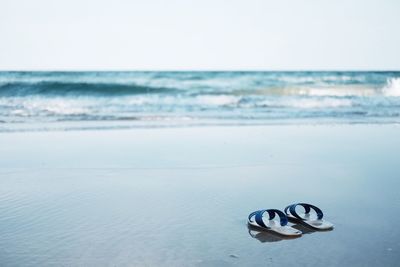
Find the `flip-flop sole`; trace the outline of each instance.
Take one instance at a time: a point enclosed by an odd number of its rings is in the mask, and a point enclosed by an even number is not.
[[[334,228],[333,224],[329,222],[322,219],[321,220],[315,219],[317,220],[301,220],[293,216],[289,215],[287,216],[290,222],[295,223],[299,223],[306,226],[316,230],[325,231],[331,230]]]
[[[286,236],[297,237],[302,235],[302,232],[296,229],[286,225],[284,226],[269,226],[269,228],[266,228],[259,225],[254,221],[248,221],[248,224],[251,226],[264,231],[268,231],[279,234],[280,235]]]

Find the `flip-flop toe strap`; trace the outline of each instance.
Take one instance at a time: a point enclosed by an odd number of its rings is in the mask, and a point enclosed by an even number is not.
[[[293,204],[289,206],[287,206],[284,210],[287,215],[289,215],[288,211],[290,212],[290,216],[291,215],[298,219],[302,220],[306,220],[307,219],[303,218],[297,214],[296,209],[297,206],[302,206],[305,210],[305,214],[308,214],[311,210],[312,209],[316,212],[317,216],[317,219],[320,220],[323,218],[323,214],[322,210],[315,206],[310,204],[304,203],[296,203],[298,204]]]
[[[278,215],[280,219],[280,225],[283,226],[287,225],[288,221],[287,217],[282,211],[275,209],[269,209],[265,210],[261,210],[253,213],[253,217],[255,214],[255,222],[259,225],[266,228],[271,228],[266,225],[265,224],[262,218],[264,213],[267,212],[269,216],[269,220],[270,220],[274,219],[276,215]]]

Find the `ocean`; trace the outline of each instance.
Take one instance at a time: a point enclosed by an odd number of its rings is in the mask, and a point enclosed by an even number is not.
[[[400,105],[400,72],[0,72],[0,266],[214,266],[398,266],[400,261],[400,197],[399,193]],[[299,202],[311,203],[322,209],[326,220],[335,224],[335,230],[319,232],[294,224],[289,224],[304,233],[300,238],[288,239],[249,227],[246,218],[253,211],[273,208],[283,210],[287,205]]]
[[[0,72],[0,131],[31,131],[149,127],[218,125],[249,125],[309,123],[313,124],[328,123],[400,123],[400,72],[224,72],[189,72]]]

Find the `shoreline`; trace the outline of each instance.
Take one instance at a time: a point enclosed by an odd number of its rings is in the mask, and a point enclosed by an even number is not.
[[[343,121],[332,119],[326,119],[315,122],[315,120],[298,120],[300,119],[292,120],[274,120],[258,122],[253,121],[244,123],[243,121],[234,122],[226,121],[217,121],[205,123],[204,122],[184,123],[172,123],[168,121],[164,123],[156,123],[152,124],[145,121],[136,124],[132,124],[132,121],[128,121],[123,125],[118,125],[124,122],[122,121],[88,121],[84,122],[80,121],[60,122],[35,123],[31,124],[27,123],[17,124],[12,124],[12,128],[1,127],[2,125],[0,121],[0,134],[7,133],[23,133],[46,132],[69,132],[74,131],[78,132],[93,131],[115,131],[149,129],[174,129],[197,128],[217,128],[254,127],[266,127],[289,126],[305,127],[312,126],[330,126],[334,127],[358,125],[369,125],[373,126],[386,125],[400,125],[400,122],[380,119],[376,121]],[[82,126],[82,124],[87,124],[87,126]],[[113,126],[112,124],[119,124]]]

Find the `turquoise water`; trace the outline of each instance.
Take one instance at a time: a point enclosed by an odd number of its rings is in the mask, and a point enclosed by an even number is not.
[[[183,125],[260,124],[295,122],[330,123],[400,123],[400,72],[0,72],[0,131],[103,128],[136,127]]]

